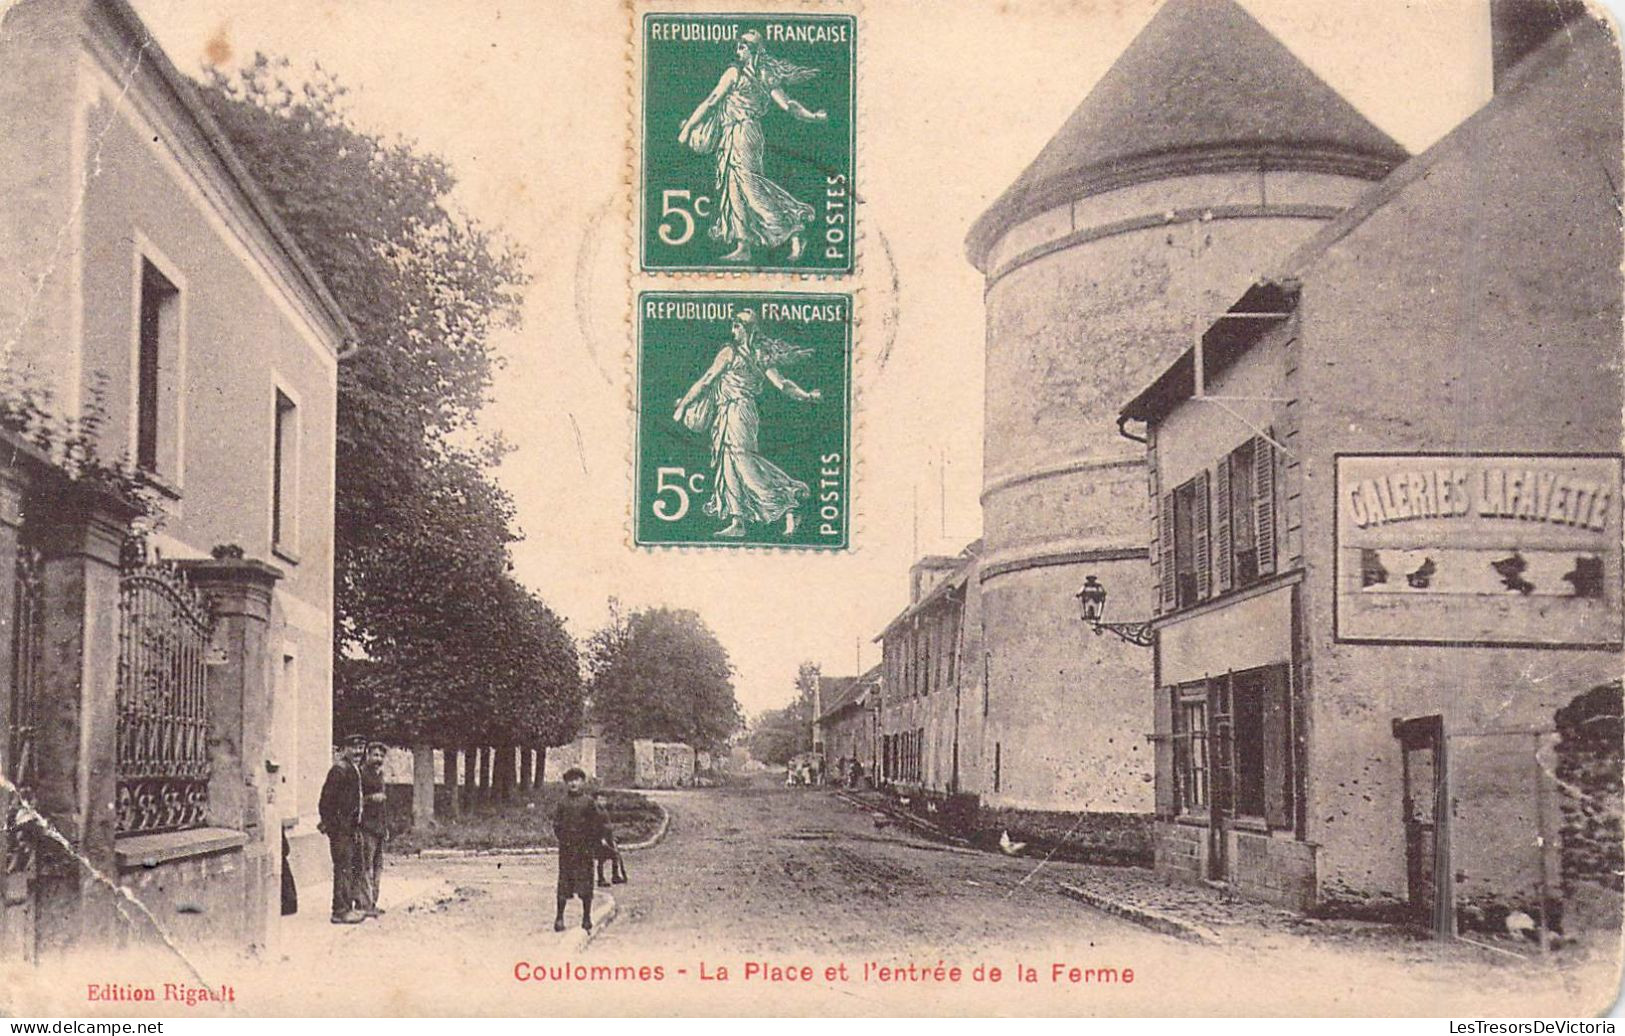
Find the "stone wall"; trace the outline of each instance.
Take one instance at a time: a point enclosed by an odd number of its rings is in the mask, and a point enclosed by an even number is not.
[[[663,788],[687,787],[694,783],[696,754],[693,748],[685,744],[661,742],[645,739],[633,741],[634,769],[633,787]]]
[[[1622,740],[1625,736],[1621,683],[1615,682],[1585,692],[1556,714],[1559,739],[1556,749],[1555,777],[1561,792],[1561,890],[1564,903],[1565,929],[1588,925],[1617,933],[1621,918],[1622,875],[1625,871],[1625,852],[1622,848]]]

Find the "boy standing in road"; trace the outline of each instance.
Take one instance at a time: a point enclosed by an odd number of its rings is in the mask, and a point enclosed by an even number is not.
[[[559,864],[554,931],[565,930],[564,912],[567,902],[573,895],[582,901],[582,929],[590,931],[592,927],[591,914],[594,891],[595,855],[607,829],[603,814],[585,792],[586,775],[583,769],[572,767],[563,774],[567,795],[556,809],[553,820],[558,849]]]

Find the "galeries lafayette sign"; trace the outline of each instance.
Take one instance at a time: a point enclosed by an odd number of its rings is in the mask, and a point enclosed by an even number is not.
[[[1337,459],[1337,632],[1340,640],[1360,640],[1584,646],[1617,644],[1621,639],[1620,548],[1621,463],[1619,457],[1559,455],[1340,455]]]

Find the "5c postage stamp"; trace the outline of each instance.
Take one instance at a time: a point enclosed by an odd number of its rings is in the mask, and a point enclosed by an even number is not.
[[[657,292],[641,294],[638,304],[637,425],[634,538],[639,546],[743,545],[840,550],[849,542],[850,488],[852,300],[845,294],[750,292]]]
[[[824,14],[650,14],[643,16],[640,45],[642,62],[641,265],[646,272],[738,270],[843,273],[854,269],[852,189],[855,146],[855,83],[857,24],[853,16]]]

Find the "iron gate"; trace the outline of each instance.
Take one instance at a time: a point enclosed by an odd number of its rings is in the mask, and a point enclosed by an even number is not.
[[[41,697],[40,678],[44,644],[43,607],[41,591],[42,558],[37,548],[24,543],[17,548],[13,582],[14,617],[6,741],[4,747],[5,777],[12,787],[0,789],[0,813],[6,821],[0,848],[4,855],[3,873],[0,877],[0,958],[15,956],[32,959],[35,916],[34,892],[38,870],[37,831],[33,816],[38,770],[38,737]]]
[[[118,681],[117,786],[117,833],[121,835],[166,832],[201,826],[207,821],[210,770],[207,659],[213,622],[208,599],[193,589],[173,566],[140,564],[126,569],[120,580],[120,628]]]

